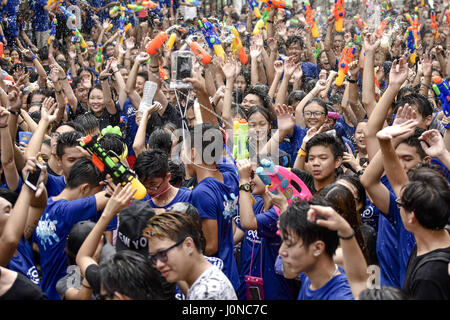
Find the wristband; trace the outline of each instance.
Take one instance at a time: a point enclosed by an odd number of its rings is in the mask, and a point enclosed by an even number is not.
[[[350,83],[357,83],[357,80],[353,80],[348,77],[346,77],[346,80]]]
[[[62,80],[60,81],[65,80],[67,79],[67,76],[63,77],[65,78],[60,78],[57,80]]]
[[[301,147],[298,151],[297,155],[301,157],[306,157],[306,153]]]
[[[5,126],[0,126],[0,129],[7,128],[9,126],[7,125],[3,125]]]
[[[350,236],[344,237],[340,236],[338,232],[337,234],[339,238],[340,239],[344,240],[348,240],[352,239],[355,235],[355,233],[353,229],[352,230],[352,234]]]
[[[4,37],[4,35],[2,33],[0,36],[0,39],[3,39]]]
[[[19,112],[15,111],[10,108],[8,110],[11,114],[18,115],[19,115]]]
[[[36,55],[34,55],[30,58],[32,62],[34,60],[37,58]]]

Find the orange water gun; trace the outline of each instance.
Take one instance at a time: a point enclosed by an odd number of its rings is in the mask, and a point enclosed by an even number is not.
[[[342,32],[343,28],[344,19],[345,15],[345,9],[344,0],[334,0],[335,4],[333,9],[333,13],[335,17],[336,29],[337,32]]]
[[[304,10],[305,8],[306,21],[310,27],[313,36],[316,40],[319,36],[319,32],[314,14],[310,4],[309,1],[305,1],[303,4]]]
[[[191,40],[191,36],[186,39],[186,42],[191,50],[196,56],[200,56],[202,57],[201,62],[205,65],[209,65],[207,64],[211,63],[212,59],[208,52],[201,47],[197,42]]]
[[[234,38],[231,44],[231,49],[233,50],[233,54],[238,56],[240,61],[244,64],[248,62],[248,57],[243,46],[237,30],[234,26],[232,26],[228,29],[230,30],[234,37]]]
[[[437,39],[439,37],[439,33],[438,26],[436,19],[436,13],[433,9],[430,14],[430,17],[432,21],[432,29],[435,30],[435,38]]]
[[[380,38],[388,25],[392,23],[392,19],[389,17],[388,17],[384,19],[380,25],[377,31],[377,34]]]
[[[267,6],[267,10],[270,11],[272,6],[277,9],[280,8],[286,8],[290,6],[291,5],[284,0],[262,0]]]
[[[151,55],[155,55],[168,38],[169,37],[167,33],[168,32],[162,31],[147,45],[146,50],[146,52]]]
[[[340,87],[343,83],[346,75],[347,75],[348,69],[349,64],[353,61],[356,49],[353,44],[353,43],[350,42],[343,50],[339,61],[338,68],[339,66],[338,72],[337,79],[336,77],[335,84]]]

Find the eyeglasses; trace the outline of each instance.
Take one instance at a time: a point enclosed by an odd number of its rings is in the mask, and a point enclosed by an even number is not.
[[[144,184],[145,188],[148,190],[150,190],[155,191],[159,189],[164,182],[163,180],[159,185],[155,187],[156,186],[148,186]]]
[[[316,118],[318,118],[325,114],[324,112],[316,111],[317,112],[305,111],[307,112],[303,112],[303,114],[304,116],[309,118],[313,116]]]
[[[162,262],[162,263],[166,263],[168,260],[167,252],[178,246],[184,242],[185,238],[183,238],[183,239],[173,245],[167,249],[161,250],[154,254],[149,254],[149,258],[154,266],[156,264],[158,260]]]
[[[405,206],[403,202],[398,198],[395,200],[397,207],[398,208],[400,208]]]

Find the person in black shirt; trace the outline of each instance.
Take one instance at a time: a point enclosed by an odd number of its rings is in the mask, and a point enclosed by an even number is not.
[[[97,84],[90,89],[88,97],[89,97],[88,104],[89,111],[98,119],[100,131],[105,128],[109,125],[113,126],[118,126],[120,122],[120,115],[111,97],[111,93],[109,85],[107,79],[103,78],[100,78],[102,85]]]
[[[21,274],[2,267],[0,265],[0,301],[3,300],[46,300],[47,296],[43,293],[39,286],[34,283],[25,276]]]
[[[418,168],[410,171],[409,176],[410,181],[403,186],[400,198],[396,200],[405,228],[414,234],[416,241],[416,245],[411,253],[407,267],[403,290],[414,299],[450,300],[450,277],[448,271],[448,267],[450,260],[450,236],[445,227],[450,217],[450,188],[447,180],[440,174],[430,168]]]

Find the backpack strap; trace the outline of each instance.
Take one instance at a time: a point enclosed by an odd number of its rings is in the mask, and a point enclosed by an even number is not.
[[[411,275],[411,279],[414,279],[417,272],[422,266],[429,262],[438,261],[440,261],[447,264],[450,262],[450,254],[443,252],[436,252],[432,254],[427,256],[418,263],[417,265],[414,269]]]

